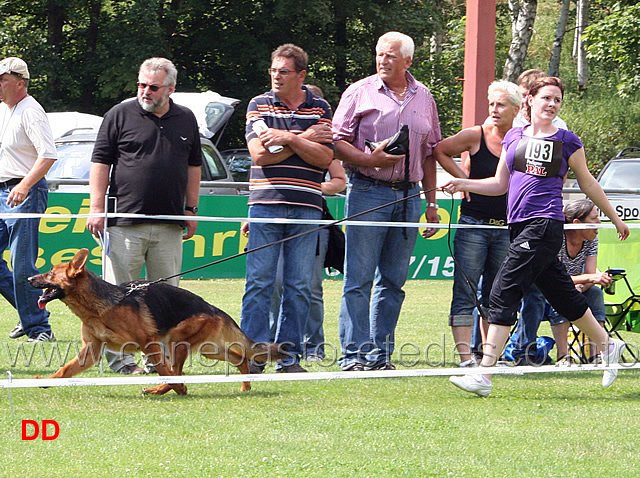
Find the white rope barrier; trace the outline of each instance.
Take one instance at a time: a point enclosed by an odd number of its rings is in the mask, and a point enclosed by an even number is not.
[[[119,376],[86,378],[81,377],[50,379],[13,379],[7,371],[9,378],[0,382],[0,388],[12,389],[17,388],[40,388],[82,386],[154,385],[163,384],[193,384],[251,382],[276,382],[326,380],[357,379],[399,378],[412,377],[438,377],[460,375],[488,374],[497,375],[522,375],[532,373],[597,372],[603,372],[606,368],[601,364],[576,364],[564,366],[554,365],[536,366],[508,366],[465,368],[458,367],[421,369],[387,370],[355,372],[347,371],[292,373],[242,374],[197,375],[193,376],[156,376],[142,375],[123,377]],[[640,370],[640,363],[632,364],[617,364],[606,367],[608,369],[631,370]]]
[[[311,224],[317,226],[337,222],[330,220],[287,219],[283,218],[255,218],[233,217],[207,216],[163,215],[150,215],[126,213],[109,213],[108,218],[134,218],[162,220],[209,222],[239,222],[281,224]],[[468,229],[506,229],[507,226],[499,226],[487,224],[472,225],[451,223],[446,222],[440,223],[406,222],[385,222],[344,220],[339,222],[338,225],[361,226],[394,227],[407,227],[449,229],[463,228]],[[26,219],[30,218],[67,219],[97,217],[104,217],[104,214],[61,214],[39,213],[0,213],[0,219]],[[584,223],[582,224],[565,224],[565,229],[616,229],[612,223]],[[640,223],[627,223],[630,229],[640,228]]]

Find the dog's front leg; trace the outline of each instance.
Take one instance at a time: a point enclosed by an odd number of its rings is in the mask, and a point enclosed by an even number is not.
[[[156,363],[152,363],[159,375],[164,376],[174,376],[172,369],[167,362],[160,342],[155,341],[147,344],[142,351],[149,357],[157,357]],[[187,395],[187,387],[183,384],[162,384],[152,388],[143,388],[143,394],[151,394],[162,395],[173,389],[180,395]]]
[[[82,348],[79,352],[78,355],[62,367],[54,374],[47,378],[70,378],[80,373],[95,364],[101,352],[99,343],[88,342],[90,343],[84,343]]]

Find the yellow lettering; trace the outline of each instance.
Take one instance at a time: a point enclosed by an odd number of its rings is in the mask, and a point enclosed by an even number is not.
[[[52,234],[63,231],[71,221],[71,218],[42,218],[40,222],[39,229],[39,233]],[[56,214],[67,215],[72,213],[68,208],[60,206],[54,206],[46,208],[45,214]]]
[[[35,263],[35,267],[39,269],[43,268],[46,264],[46,260],[41,257],[44,253],[44,251],[42,248],[38,248],[38,256]]]
[[[200,235],[194,235],[189,239],[183,242],[183,244],[189,241],[194,242],[194,249],[193,256],[194,258],[199,257],[204,257],[205,253],[205,248],[206,242],[204,237]]]
[[[91,259],[90,258],[89,262],[95,265],[103,266],[102,265],[102,247],[100,246],[95,246],[91,251],[91,255],[97,258]]]
[[[223,233],[215,233],[213,238],[214,242],[213,245],[212,256],[219,256],[223,255],[224,243],[226,239],[235,237],[238,233],[238,231],[228,231]]]
[[[51,256],[51,261],[52,265],[54,265],[65,262],[70,262],[73,257],[80,249],[74,248],[68,249],[63,249],[56,252]]]
[[[240,234],[239,239],[239,244],[238,253],[243,253],[247,247],[248,241],[248,237],[247,237],[242,234]]]
[[[87,218],[83,217],[79,217],[75,220],[72,232],[75,233],[83,233],[86,228]],[[80,209],[78,210],[78,214],[88,214],[90,211],[89,207],[90,203],[90,198],[83,198]]]
[[[10,252],[8,249],[4,251],[3,252],[2,256],[8,267],[10,271],[12,271],[11,262],[11,257]]]

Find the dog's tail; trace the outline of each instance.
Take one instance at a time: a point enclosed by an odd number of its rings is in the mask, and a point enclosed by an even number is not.
[[[286,343],[281,344],[277,343],[271,343],[257,342],[252,345],[252,350],[253,354],[250,358],[257,362],[273,362],[277,360],[281,360],[295,358],[295,355],[289,352],[289,348]]]

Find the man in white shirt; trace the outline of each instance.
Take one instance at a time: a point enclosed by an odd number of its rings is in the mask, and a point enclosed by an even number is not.
[[[0,213],[44,213],[47,205],[48,193],[46,181],[44,177],[57,157],[50,126],[44,109],[27,91],[30,77],[27,64],[19,58],[10,57],[0,61],[0,152]],[[39,273],[35,266],[38,253],[38,238],[39,218],[0,218],[0,251],[10,248],[12,272],[5,261],[0,257],[0,292],[18,311],[20,322],[9,335],[12,339],[27,335],[30,342],[42,342],[55,340],[48,321],[48,312],[38,306],[39,291],[30,286],[27,279]]]

